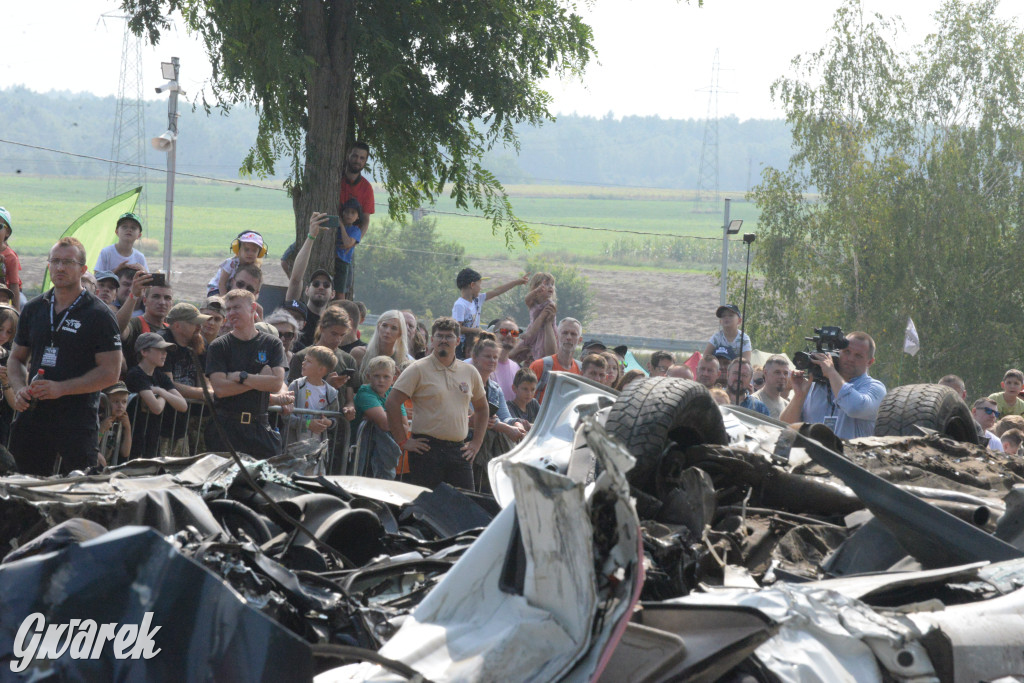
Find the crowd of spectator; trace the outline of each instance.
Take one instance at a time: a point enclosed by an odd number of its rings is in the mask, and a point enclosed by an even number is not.
[[[306,240],[288,247],[281,264],[289,278],[282,305],[268,312],[259,304],[268,245],[261,234],[249,229],[236,236],[209,282],[206,299],[196,304],[177,300],[167,275],[152,271],[135,245],[144,230],[139,216],[127,212],[113,225],[116,241],[90,261],[80,241],[63,237],[50,249],[47,261],[52,288],[23,304],[19,258],[10,245],[12,214],[0,207],[0,440],[7,445],[20,473],[43,475],[101,466],[120,460],[233,449],[257,458],[271,457],[296,442],[337,455],[358,442],[362,474],[434,487],[443,482],[469,489],[487,489],[486,464],[521,441],[536,422],[552,372],[572,373],[619,391],[649,376],[696,380],[720,403],[735,405],[788,423],[821,422],[843,439],[870,435],[887,388],[868,373],[875,357],[875,341],[865,332],[852,332],[838,355],[812,354],[815,374],[794,370],[786,355],[759,356],[763,364],[753,364],[754,346],[742,329],[741,311],[731,303],[716,308],[719,327],[703,349],[682,359],[667,351],[654,351],[643,370],[625,346],[610,348],[597,339],[584,340],[581,321],[559,314],[555,276],[541,272],[483,289],[484,276],[469,267],[454,274],[452,315],[420,322],[411,311],[389,310],[379,314],[367,341],[359,334],[367,309],[354,298],[355,249],[367,232],[373,208],[372,188],[362,175],[369,149],[357,143],[347,157],[337,216],[313,212]],[[991,449],[1018,452],[1024,439],[1024,373],[1008,370],[1000,391],[973,401],[972,413]],[[519,289],[530,316],[524,327],[510,317],[481,322],[483,304]],[[324,231],[332,236],[336,254],[331,268],[309,268],[313,244]],[[962,380],[951,374],[939,381],[968,400]],[[282,418],[269,417],[276,405]]]

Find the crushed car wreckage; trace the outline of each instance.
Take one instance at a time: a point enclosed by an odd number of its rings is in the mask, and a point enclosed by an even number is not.
[[[936,384],[898,388],[885,400],[877,436],[842,442],[821,425],[788,426],[734,406],[717,406],[701,384],[659,377],[633,383],[620,395],[579,376],[552,373],[541,415],[525,440],[487,465],[493,497],[442,486],[432,491],[400,482],[322,474],[315,459],[293,453],[263,462],[211,453],[184,459],[137,460],[101,473],[46,479],[17,476],[0,477],[0,539],[9,549],[0,566],[0,669],[38,680],[67,679],[388,681],[392,680],[711,681],[895,681],[1024,680],[1024,465],[977,445],[969,411]],[[138,625],[147,623],[153,647],[132,659],[96,635]]]

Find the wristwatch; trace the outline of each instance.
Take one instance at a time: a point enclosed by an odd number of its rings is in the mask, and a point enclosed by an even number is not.
[[[238,383],[243,384],[244,384],[247,379],[249,375],[246,371],[240,371],[239,376]]]

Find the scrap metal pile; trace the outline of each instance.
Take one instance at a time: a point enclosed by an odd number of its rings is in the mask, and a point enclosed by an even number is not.
[[[888,407],[887,424],[914,436],[886,436],[841,442],[819,424],[793,430],[739,408],[717,406],[700,384],[664,378],[634,383],[621,397],[581,378],[554,373],[542,413],[527,439],[488,465],[493,498],[442,486],[433,491],[398,482],[319,474],[313,462],[295,454],[260,462],[209,454],[191,458],[134,461],[101,474],[45,479],[11,476],[0,479],[0,543],[9,550],[0,565],[0,671],[53,679],[401,681],[405,680],[743,680],[1024,680],[1024,467],[1015,459],[929,430],[913,429]],[[158,653],[151,658],[119,659],[105,649],[97,659],[80,658],[49,635],[27,650],[24,623],[38,613],[50,624],[95,623],[142,624],[150,613]]]

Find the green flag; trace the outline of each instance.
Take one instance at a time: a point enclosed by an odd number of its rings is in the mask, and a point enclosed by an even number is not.
[[[74,237],[82,243],[85,249],[87,264],[91,268],[103,247],[116,243],[115,227],[118,217],[125,213],[134,211],[142,190],[141,186],[112,198],[91,209],[74,221],[61,237]],[[42,292],[47,291],[51,286],[48,267],[44,274]]]

